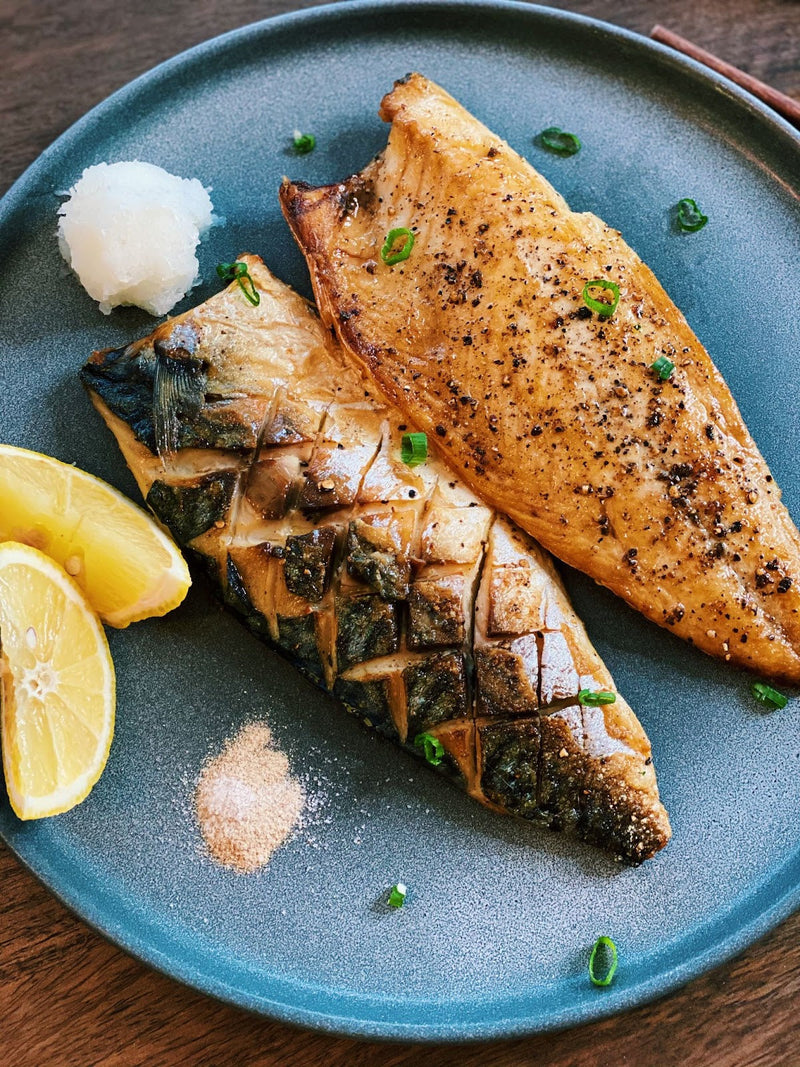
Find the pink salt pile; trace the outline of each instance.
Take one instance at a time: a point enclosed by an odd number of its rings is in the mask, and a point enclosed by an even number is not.
[[[274,852],[287,838],[298,823],[304,807],[304,794],[299,782],[290,775],[287,757],[273,745],[271,732],[265,723],[250,723],[225,745],[223,751],[204,766],[195,793],[195,811],[208,853],[218,863],[242,873],[251,873],[266,865]]]

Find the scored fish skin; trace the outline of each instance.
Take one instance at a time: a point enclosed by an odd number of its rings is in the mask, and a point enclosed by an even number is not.
[[[509,516],[553,554],[617,593],[649,618],[714,655],[774,679],[800,683],[800,535],[720,373],[652,273],[616,233],[591,214],[574,214],[560,195],[530,165],[434,84],[416,73],[398,83],[382,102],[381,116],[392,124],[387,148],[361,172],[335,185],[317,188],[285,180],[281,192],[283,211],[307,260],[320,315],[398,408],[428,434],[442,456],[483,501]],[[581,298],[585,282],[599,278],[615,282],[621,290],[618,308],[609,319],[593,314]],[[392,267],[381,261],[380,250],[388,231],[402,226],[415,232],[411,256]],[[670,380],[661,381],[650,366],[661,355],[676,364]]]
[[[575,615],[550,560],[528,536],[478,501],[435,457],[413,469],[400,461],[403,417],[384,403],[358,369],[347,363],[308,303],[273,277],[256,256],[244,260],[262,298],[257,308],[247,303],[236,283],[190,312],[163,323],[151,336],[120,349],[94,353],[81,374],[94,404],[113,432],[148,504],[182,544],[197,554],[254,631],[381,732],[421,756],[415,737],[427,732],[443,745],[442,769],[490,808],[570,831],[633,863],[646,859],[667,843],[671,830],[658,793],[649,740],[624,698],[598,709],[579,706],[579,690],[616,690],[612,678]]]

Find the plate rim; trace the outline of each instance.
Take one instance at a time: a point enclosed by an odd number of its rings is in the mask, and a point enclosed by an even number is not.
[[[640,1006],[669,993],[741,952],[800,907],[800,852],[790,856],[753,890],[733,904],[730,912],[750,915],[729,934],[715,932],[721,921],[717,916],[710,928],[716,935],[698,955],[687,957],[638,984],[600,991],[594,1006],[580,1003],[543,1018],[529,1002],[527,1013],[470,1022],[397,1022],[332,1011],[330,1001],[343,992],[329,991],[326,1010],[318,1012],[276,999],[261,998],[197,968],[184,957],[165,956],[147,935],[148,927],[127,922],[127,909],[119,916],[101,906],[105,889],[96,886],[89,901],[75,882],[59,881],[59,863],[46,855],[26,854],[25,846],[0,826],[0,838],[28,871],[85,924],[136,959],[191,988],[240,1008],[333,1035],[414,1042],[459,1042],[517,1037],[590,1023]],[[292,11],[246,24],[199,43],[159,63],[111,93],[74,122],[25,168],[0,199],[0,231],[12,220],[39,175],[58,151],[84,136],[127,99],[205,58],[224,54],[245,41],[276,32],[291,31],[305,23],[336,23],[343,17],[390,9],[394,17],[448,9],[507,13],[536,22],[578,26],[657,57],[662,66],[707,88],[713,87],[725,98],[720,106],[738,108],[763,128],[764,124],[792,150],[800,152],[800,133],[769,107],[730,80],[666,46],[633,31],[575,12],[511,0],[345,0]],[[292,988],[312,989],[310,982],[277,978]],[[376,1004],[377,998],[354,993],[354,1004]],[[510,1002],[508,994],[487,1005]],[[763,908],[756,905],[762,896],[770,902]],[[800,185],[791,191],[800,199]]]
[[[148,940],[127,935],[131,927],[123,921],[98,919],[83,903],[82,898],[60,885],[55,887],[46,880],[56,865],[43,862],[36,866],[13,846],[0,828],[0,837],[20,862],[53,896],[92,930],[135,959],[191,989],[248,1012],[331,1035],[382,1041],[401,1041],[416,1044],[482,1042],[523,1037],[590,1024],[629,1011],[666,996],[737,955],[800,908],[800,850],[786,859],[756,891],[738,900],[730,911],[754,910],[751,904],[764,894],[774,900],[772,907],[756,909],[753,919],[737,926],[733,936],[722,934],[698,954],[680,962],[631,987],[611,987],[597,991],[596,1007],[587,1009],[585,1004],[565,1008],[531,1025],[531,1016],[509,1015],[474,1024],[471,1029],[460,1022],[391,1022],[349,1014],[299,1008],[276,997],[256,997],[207,972],[188,966],[173,968],[173,958],[165,956]],[[307,991],[315,988],[309,981],[278,979],[286,985]],[[353,994],[352,999],[360,1005],[384,1003],[379,997]],[[789,889],[775,898],[771,886],[789,880]],[[507,1003],[509,996],[482,1002],[487,1005]],[[730,916],[716,916],[713,927],[720,927]],[[103,900],[104,888],[95,896]],[[414,1005],[428,1003],[417,1000]]]
[[[591,16],[520,0],[334,0],[257,20],[202,41],[156,64],[99,101],[63,131],[29,164],[0,197],[0,225],[5,213],[13,211],[13,203],[21,188],[64,142],[82,133],[85,128],[103,116],[104,112],[144,85],[171,74],[173,70],[188,64],[202,53],[225,50],[239,39],[302,22],[373,9],[390,9],[395,15],[407,10],[433,10],[437,8],[503,10],[525,16],[593,28],[602,34],[652,52],[663,63],[701,83],[713,85],[735,105],[742,107],[752,116],[770,126],[796,149],[800,151],[800,131],[761,100],[723,75],[668,46],[636,32]]]

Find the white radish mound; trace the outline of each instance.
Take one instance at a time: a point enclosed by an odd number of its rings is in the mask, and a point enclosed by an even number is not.
[[[194,253],[203,232],[211,225],[213,206],[208,193],[199,180],[176,177],[156,165],[136,161],[90,166],[68,193],[68,199],[61,205],[58,232],[60,251],[105,315],[118,305],[134,305],[156,315],[166,314],[188,291],[198,279],[199,263]]]

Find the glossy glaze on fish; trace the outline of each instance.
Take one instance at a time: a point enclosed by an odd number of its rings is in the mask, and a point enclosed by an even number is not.
[[[582,707],[577,698],[581,689],[614,691],[614,682],[575,615],[549,559],[527,535],[483,505],[436,458],[412,469],[400,460],[403,419],[380,399],[358,369],[348,365],[308,304],[275,279],[256,257],[244,257],[261,298],[258,308],[248,304],[237,284],[126,348],[95,353],[82,372],[92,400],[114,433],[150,507],[182,544],[202,556],[228,601],[255,631],[382,733],[422,756],[428,734],[428,755],[477,799],[493,808],[573,832],[634,863],[650,856],[669,840],[669,823],[659,798],[648,739],[623,697],[603,707]]]
[[[482,500],[510,517],[551,552],[613,590],[654,621],[716,656],[774,678],[800,682],[800,536],[719,372],[655,277],[616,233],[591,214],[574,214],[559,194],[531,166],[437,86],[413,74],[385,97],[380,115],[392,124],[387,149],[358,175],[319,189],[286,182],[281,192],[285,214],[307,259],[321,316],[403,413],[428,433],[442,456]],[[592,312],[583,299],[584,285],[599,278],[619,286],[619,305],[610,318]],[[379,254],[388,232],[401,226],[416,234],[409,259],[389,266]],[[651,367],[661,356],[676,366],[665,381]]]

